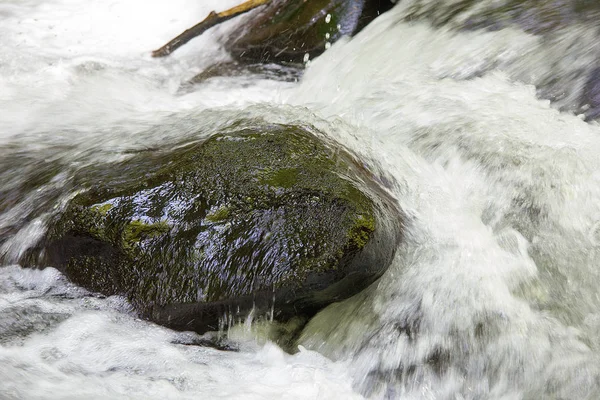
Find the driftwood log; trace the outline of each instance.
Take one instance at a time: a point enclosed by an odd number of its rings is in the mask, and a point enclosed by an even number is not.
[[[270,3],[272,0],[249,0],[240,5],[219,13],[212,11],[203,21],[188,29],[176,37],[160,48],[152,52],[152,57],[163,57],[169,55],[175,50],[188,42],[192,39],[200,35],[212,27],[263,5]]]

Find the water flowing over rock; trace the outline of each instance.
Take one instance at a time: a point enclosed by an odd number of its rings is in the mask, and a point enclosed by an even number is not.
[[[350,36],[357,33],[382,13],[392,8],[393,2],[388,0],[274,0],[270,2],[256,1],[249,1],[231,9],[218,13],[213,12],[203,21],[185,31],[153,53],[154,57],[164,57],[213,26],[236,16],[253,10],[233,32],[228,32],[222,40],[224,46],[233,57],[234,61],[215,64],[193,78],[191,83],[199,83],[213,76],[232,76],[250,73],[256,73],[277,79],[296,79],[299,70],[310,60],[320,55],[333,43],[344,36]]]
[[[596,120],[600,114],[600,107],[596,98],[600,52],[597,21],[600,16],[600,2],[587,0],[546,0],[524,1],[519,0],[479,1],[468,0],[454,1],[407,0],[400,3],[402,10],[402,19],[406,21],[425,21],[435,27],[465,33],[480,30],[495,32],[509,29],[523,31],[536,38],[536,46],[523,49],[507,49],[503,60],[495,60],[480,67],[470,77],[480,76],[489,71],[500,69],[507,71],[515,80],[535,85],[539,98],[549,100],[560,110],[580,114],[588,120]]]
[[[600,12],[600,5],[597,1],[583,0],[535,0],[531,1],[513,0],[488,1],[466,0],[457,1],[449,0],[434,2],[427,0],[410,0],[405,2],[408,12],[407,17],[411,19],[426,19],[436,26],[441,27],[447,25],[460,29],[475,29],[482,28],[494,30],[517,26],[531,34],[544,34],[564,28],[576,23],[595,20]]]
[[[393,2],[386,0],[361,0],[357,1],[339,0],[282,0],[273,2],[246,24],[242,25],[227,38],[226,45],[235,58],[241,61],[291,63],[302,63],[319,55],[331,44],[343,36],[349,36],[358,32],[379,15],[391,8]]]
[[[227,315],[232,318],[245,317],[253,307],[260,313],[273,312],[274,319],[285,320],[295,316],[309,316],[328,304],[355,294],[379,277],[390,263],[400,236],[399,226],[389,224],[389,216],[399,221],[399,214],[392,201],[350,154],[306,129],[298,126],[248,124],[242,121],[227,130],[204,141],[186,144],[174,149],[140,154],[122,164],[109,166],[84,178],[94,186],[73,198],[65,211],[52,223],[44,247],[46,263],[57,266],[76,284],[107,295],[124,294],[145,317],[173,328],[202,332],[219,329],[219,319]]]
[[[7,0],[2,3],[0,89],[0,397],[20,399],[72,398],[229,399],[600,399],[600,126],[577,115],[583,94],[592,108],[599,104],[598,43],[593,1],[582,19],[551,24],[538,32],[518,22],[512,9],[488,13],[502,4],[521,4],[520,10],[582,3],[576,1],[436,0],[403,0],[352,38],[340,40],[308,64],[302,78],[293,83],[254,76],[219,78],[181,90],[181,84],[207,67],[232,60],[220,41],[239,19],[213,30],[167,60],[148,58],[148,52],[212,11],[237,5],[242,0],[146,2],[127,0],[87,2],[80,0]],[[391,263],[377,280],[354,296],[330,304],[308,319],[285,317],[285,290],[202,304],[196,300],[208,292],[186,293],[189,280],[159,269],[188,254],[174,246],[162,256],[141,256],[188,231],[191,253],[200,234],[213,235],[215,248],[222,248],[222,238],[247,221],[266,225],[280,214],[258,207],[243,213],[245,195],[220,201],[233,162],[195,170],[215,177],[196,209],[189,196],[171,198],[171,187],[207,189],[182,166],[209,146],[248,146],[258,139],[233,141],[249,130],[256,136],[286,130],[314,138],[337,165],[333,169],[374,205],[375,230],[355,257],[381,245],[376,235],[402,229]],[[229,313],[235,320],[221,331],[228,336],[217,349],[210,347],[224,335],[178,331],[153,323],[151,304],[144,319],[126,295],[103,296],[75,284],[52,262],[78,243],[82,252],[116,255],[95,272],[113,286],[146,271],[193,299],[189,307],[155,307],[160,312],[181,311],[182,320],[195,312]],[[277,200],[293,189],[269,184],[272,170],[251,167],[248,180]],[[87,216],[88,232],[81,218],[78,236],[59,231],[67,213]],[[35,268],[24,267],[22,257],[37,244],[47,249]],[[242,236],[239,244],[277,244],[277,236],[260,233]],[[321,211],[300,194],[281,203],[316,213]],[[140,284],[135,294],[178,295],[165,287]],[[497,25],[475,24],[473,16],[487,15]],[[324,222],[286,213],[305,226]],[[325,230],[305,229],[307,240]],[[419,16],[410,10],[414,4],[424,5]],[[253,302],[258,309],[240,321]],[[440,16],[439,25],[426,17],[431,13]],[[198,251],[198,260],[215,253]],[[275,296],[274,323],[269,321]],[[402,225],[387,226],[397,217]]]

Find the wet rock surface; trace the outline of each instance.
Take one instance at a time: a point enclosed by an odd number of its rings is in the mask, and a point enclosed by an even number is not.
[[[270,124],[255,125],[241,122],[208,139],[172,148],[141,153],[122,163],[88,172],[89,189],[74,197],[63,212],[52,221],[48,234],[39,249],[44,264],[56,266],[76,284],[105,295],[124,294],[144,317],[173,328],[201,332],[218,329],[225,316],[244,318],[254,307],[256,315],[269,312],[275,320],[312,315],[326,305],[357,293],[378,278],[389,264],[400,239],[401,215],[396,206],[354,157],[339,147],[304,127]]]
[[[271,62],[300,64],[321,54],[327,46],[345,35],[349,36],[359,31],[379,15],[392,7],[393,3],[388,0],[361,0],[357,1],[339,0],[281,0],[273,2],[257,13],[237,30],[229,35],[225,45],[235,58],[241,61],[267,63]]]

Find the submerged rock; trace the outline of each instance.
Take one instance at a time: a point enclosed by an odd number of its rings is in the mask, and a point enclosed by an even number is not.
[[[498,0],[492,1],[470,0],[444,0],[440,1],[422,0],[400,1],[402,20],[407,21],[425,21],[435,27],[465,32],[477,30],[498,31],[504,29],[516,29],[537,37],[537,44],[526,51],[519,49],[518,56],[492,60],[470,76],[480,76],[489,71],[499,69],[507,71],[513,79],[536,86],[538,98],[550,100],[553,105],[560,110],[584,115],[587,120],[597,120],[600,116],[600,107],[596,94],[598,90],[598,75],[597,70],[600,66],[600,45],[597,39],[598,33],[597,21],[600,16],[600,2],[596,0]]]
[[[494,1],[464,0],[457,1],[449,0],[434,2],[427,0],[412,0],[406,7],[405,19],[410,20],[425,19],[437,27],[448,26],[460,29],[484,29],[497,30],[510,27],[518,27],[529,33],[537,35],[549,33],[579,23],[596,20],[600,12],[600,3],[595,0],[498,0]]]
[[[225,63],[220,63],[210,66],[199,74],[193,77],[189,82],[190,85],[198,84],[213,78],[222,77],[238,77],[252,75],[254,78],[267,79],[290,82],[297,82],[300,78],[302,74],[302,70],[298,68],[286,66],[282,66],[277,64],[252,64],[233,62],[227,62]]]
[[[240,125],[206,140],[168,150],[136,155],[132,159],[97,173],[92,188],[74,197],[64,212],[53,221],[43,246],[44,261],[60,269],[76,284],[107,295],[124,294],[144,317],[173,328],[200,332],[219,329],[219,319],[226,315],[244,317],[253,307],[260,312],[271,311],[276,320],[312,315],[327,304],[353,295],[377,279],[389,264],[400,239],[400,214],[395,205],[350,154],[301,127],[281,125]]]

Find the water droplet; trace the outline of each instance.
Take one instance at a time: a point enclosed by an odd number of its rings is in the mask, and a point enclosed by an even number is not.
[[[303,59],[304,63],[307,63],[309,61],[310,57],[309,53],[307,53],[305,54]]]
[[[330,23],[332,17],[331,14],[327,14],[326,19],[325,17],[325,22],[328,23]]]

